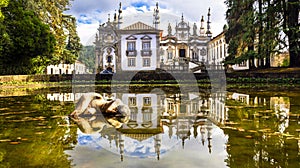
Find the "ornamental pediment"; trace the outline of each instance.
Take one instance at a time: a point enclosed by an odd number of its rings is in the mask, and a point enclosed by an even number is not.
[[[137,40],[137,38],[133,35],[131,35],[127,37],[126,36],[126,40]]]
[[[150,36],[146,35],[142,37],[141,36],[141,40],[151,40],[152,38]]]
[[[135,23],[124,28],[122,29],[125,30],[154,30],[156,29],[146,24],[141,22],[136,22],[138,23]]]

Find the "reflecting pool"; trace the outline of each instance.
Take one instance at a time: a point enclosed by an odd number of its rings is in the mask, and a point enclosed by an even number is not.
[[[49,88],[32,91],[26,91],[19,94],[15,92],[0,92],[0,167],[136,167],[140,168],[145,167],[264,167],[300,167],[300,92],[295,90],[271,92],[265,89],[261,91],[248,89],[228,89],[224,91],[213,92],[209,89],[201,88],[197,91],[179,88],[175,86],[145,87],[135,86],[125,90],[123,86],[118,86],[114,89],[102,86],[94,88],[107,101],[119,99],[130,108],[130,120],[119,128],[107,126],[99,127],[99,123],[93,115],[83,118],[80,123],[73,120],[67,116],[75,109],[76,103],[83,94],[89,91],[86,85],[78,88]]]

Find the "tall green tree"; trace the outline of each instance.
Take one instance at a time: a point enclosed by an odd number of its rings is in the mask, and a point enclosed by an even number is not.
[[[258,30],[257,28],[258,32],[258,51],[259,57],[260,57],[258,62],[259,66],[262,66],[264,63],[264,58],[262,57],[263,49],[262,47],[263,43],[262,44],[263,40],[263,33],[264,29],[263,22],[264,24],[263,19],[263,0],[258,0],[258,7],[257,20]]]
[[[228,24],[228,28],[225,34],[226,41],[229,45],[228,48],[228,52],[229,56],[225,58],[225,64],[231,64],[240,63],[236,61],[236,57],[238,54],[239,43],[240,39],[241,29],[242,26],[241,25],[238,21],[241,14],[241,10],[238,10],[238,7],[240,3],[239,1],[229,0],[225,1],[226,4],[228,9],[226,13],[226,17]]]
[[[300,1],[298,0],[280,0],[279,2],[281,6],[283,18],[283,25],[282,23],[284,33],[288,36],[288,40],[290,59],[290,67],[300,67],[300,43],[299,38],[300,40],[300,28],[299,30],[300,25],[299,20],[299,15]]]
[[[68,42],[64,51],[64,55],[63,59],[65,63],[73,63],[77,60],[80,55],[80,51],[81,51],[83,46],[82,45],[80,42],[80,39],[77,33],[76,28],[76,19],[72,16],[68,15],[64,15],[64,24],[68,31]]]
[[[70,5],[71,0],[27,0],[27,8],[34,11],[37,16],[45,23],[49,25],[52,33],[55,35],[56,42],[54,54],[52,61],[53,64],[66,63],[74,63],[77,58],[82,47],[80,43],[80,39],[76,31],[76,21],[73,16],[64,14]]]
[[[266,68],[270,67],[270,60],[271,56],[272,56],[280,51],[280,50],[279,46],[281,42],[280,39],[280,23],[281,17],[279,12],[278,11],[278,6],[275,4],[270,0],[259,0],[257,1],[258,5],[258,8],[256,14],[256,26],[257,24],[256,34],[258,35],[257,44],[257,50],[258,58],[257,56],[258,61],[257,63],[258,67]]]
[[[226,17],[228,24],[228,30],[225,34],[227,43],[229,43],[229,51],[228,49],[229,57],[225,60],[225,64],[232,64],[241,63],[242,61],[249,60],[250,68],[254,68],[254,58],[256,57],[256,53],[254,52],[255,34],[255,20],[253,4],[254,4],[254,0],[239,0],[241,1],[233,0],[226,0],[225,2],[227,5],[228,9],[226,13]]]
[[[225,35],[226,36],[226,40],[229,44],[228,50],[229,56],[225,61],[225,64],[235,64],[245,60],[249,60],[250,68],[254,68],[254,58],[257,58],[256,66],[263,67],[270,67],[270,57],[275,54],[284,51],[282,45],[288,43],[287,47],[289,51],[290,57],[291,67],[300,67],[300,55],[299,40],[300,36],[299,23],[299,10],[300,0],[226,0],[225,2],[228,8],[226,13],[226,17],[229,28]],[[283,34],[287,34],[288,40],[282,38]]]
[[[3,22],[5,34],[7,34],[7,39],[3,43],[3,50],[0,55],[1,69],[0,74],[32,74],[37,73],[36,70],[37,70],[34,64],[38,59],[43,58],[43,62],[39,63],[44,64],[48,63],[45,60],[51,59],[55,44],[55,39],[53,35],[50,31],[49,26],[41,22],[39,18],[35,15],[33,11],[26,10],[24,4],[25,1],[19,0],[11,0],[8,6],[3,9],[4,18]]]
[[[264,20],[265,21],[264,25],[263,36],[263,40],[262,44],[264,49],[263,50],[263,54],[265,55],[266,59],[266,63],[265,67],[270,67],[270,58],[275,55],[276,55],[281,52],[283,48],[280,45],[285,44],[280,35],[282,31],[281,22],[282,18],[280,12],[278,4],[271,0],[266,0],[265,3],[265,9],[266,7],[265,14],[266,16]]]

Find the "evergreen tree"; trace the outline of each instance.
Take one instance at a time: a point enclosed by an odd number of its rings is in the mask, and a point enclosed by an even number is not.
[[[225,2],[228,8],[226,13],[226,17],[229,28],[225,35],[227,43],[229,43],[228,51],[229,55],[225,60],[225,64],[235,64],[245,60],[249,60],[250,68],[254,68],[254,58],[257,58],[258,61],[256,65],[260,67],[270,67],[270,58],[271,56],[284,50],[282,46],[288,42],[288,46],[290,57],[291,67],[300,67],[300,45],[299,40],[300,36],[299,23],[299,0],[226,0]],[[281,35],[285,33],[289,39],[287,40]]]
[[[34,11],[35,13],[42,21],[50,26],[51,31],[55,36],[56,42],[54,54],[52,61],[52,64],[67,63],[74,63],[77,58],[82,47],[80,43],[80,40],[76,31],[76,21],[74,17],[63,13],[67,10],[70,5],[70,1],[74,0],[28,0],[26,4],[27,8]]]
[[[72,16],[68,15],[64,15],[65,23],[66,27],[68,31],[68,42],[65,49],[64,48],[63,60],[65,61],[63,62],[68,64],[73,63],[78,59],[80,52],[82,48],[82,45],[81,45],[79,36],[77,35],[76,26],[76,19]]]
[[[270,57],[276,53],[278,53],[280,49],[278,47],[280,42],[279,38],[280,30],[280,24],[279,24],[281,19],[280,14],[277,12],[276,7],[271,0],[258,0],[258,10],[256,14],[257,30],[258,39],[256,39],[257,41],[257,49],[258,55],[257,59],[258,59],[257,65],[260,67],[266,68],[270,67]]]
[[[256,53],[254,51],[255,32],[255,28],[254,7],[253,9],[254,0],[239,0],[241,1],[233,0],[226,0],[225,2],[227,5],[228,9],[226,13],[226,17],[229,26],[228,30],[225,34],[226,38],[226,42],[229,43],[229,50],[228,48],[229,57],[225,59],[225,64],[235,64],[243,62],[241,61],[249,60],[250,68],[254,68],[254,58],[256,57]]]
[[[86,65],[88,69],[93,70],[95,69],[95,46],[91,45],[89,46],[83,46],[82,50],[80,52],[78,60]]]
[[[226,17],[228,24],[228,29],[225,34],[225,38],[227,43],[229,44],[228,49],[228,57],[226,57],[225,62],[225,64],[231,64],[240,63],[235,59],[238,54],[238,50],[240,38],[241,30],[241,25],[238,21],[239,17],[241,14],[241,10],[238,9],[238,7],[240,3],[239,1],[229,0],[228,0],[224,2],[227,4],[227,8]]]
[[[299,42],[300,36],[300,31],[299,27],[300,27],[299,19],[299,15],[300,1],[298,0],[280,0],[279,3],[283,6],[281,6],[283,18],[283,29],[284,33],[288,36],[288,42],[290,58],[290,67],[300,67],[300,40]]]
[[[263,36],[263,40],[262,44],[263,48],[262,54],[265,55],[266,61],[265,67],[270,67],[270,57],[280,53],[282,49],[280,46],[282,42],[280,35],[280,32],[282,32],[282,29],[280,23],[282,19],[282,18],[279,11],[280,11],[277,4],[270,0],[266,0],[265,3],[265,9],[266,7],[265,14],[264,23]]]

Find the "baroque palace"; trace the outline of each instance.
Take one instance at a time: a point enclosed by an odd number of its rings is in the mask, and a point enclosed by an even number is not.
[[[153,70],[162,69],[166,71],[185,71],[199,73],[205,69],[223,69],[222,62],[227,55],[227,46],[224,34],[225,30],[214,38],[212,37],[210,15],[210,9],[208,9],[206,24],[202,15],[200,22],[200,27],[198,28],[196,22],[192,25],[184,19],[182,14],[180,22],[175,25],[174,32],[170,22],[168,25],[167,32],[163,37],[163,30],[159,29],[160,20],[158,2],[156,5],[153,15],[153,25],[151,26],[139,21],[126,27],[122,28],[122,7],[120,2],[120,4],[118,12],[114,14],[113,21],[109,17],[107,22],[100,25],[97,32],[95,41],[96,51],[95,49],[96,59],[95,61],[96,65],[97,73],[116,73],[122,71],[128,71]],[[237,65],[233,66],[234,69],[247,69],[247,64],[241,66]]]

